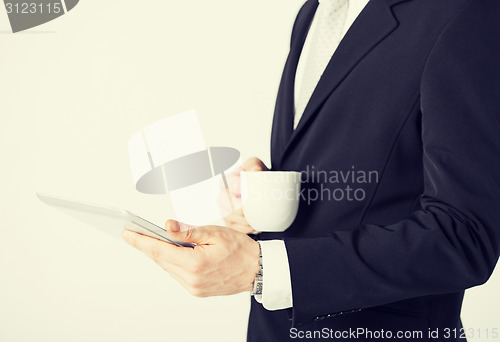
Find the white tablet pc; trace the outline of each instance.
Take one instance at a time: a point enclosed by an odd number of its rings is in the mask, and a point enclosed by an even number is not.
[[[179,241],[169,236],[166,230],[126,210],[102,206],[63,198],[47,194],[37,193],[38,198],[43,202],[49,205],[57,208],[84,222],[89,224],[113,236],[121,239],[121,232],[126,229],[183,247],[193,247],[193,244]]]

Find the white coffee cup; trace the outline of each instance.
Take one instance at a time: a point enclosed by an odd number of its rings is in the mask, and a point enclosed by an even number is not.
[[[301,173],[288,171],[241,171],[241,191],[243,212],[247,221],[252,228],[259,232],[283,232],[292,224],[298,212],[301,181]]]

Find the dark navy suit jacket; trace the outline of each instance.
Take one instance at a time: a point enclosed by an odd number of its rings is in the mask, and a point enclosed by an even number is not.
[[[460,340],[460,310],[465,289],[485,282],[490,276],[499,257],[500,239],[500,0],[371,0],[344,37],[322,77],[297,127],[293,131],[295,73],[302,47],[317,6],[317,0],[308,0],[300,10],[293,29],[290,53],[287,60],[278,94],[271,141],[272,170],[359,172],[375,171],[379,179],[365,182],[361,179],[327,180],[310,172],[305,176],[303,197],[296,220],[285,233],[261,234],[260,239],[284,239],[289,259],[293,296],[293,309],[268,311],[252,299],[248,336],[249,341],[285,341],[326,328],[338,333],[362,327],[366,331],[391,331],[394,341],[398,331],[423,331],[422,339],[415,336],[406,340],[429,340],[428,332],[439,330],[438,341]],[[347,186],[358,191],[358,199],[347,200]],[[325,199],[313,201],[314,191],[323,192]],[[357,335],[357,341],[374,340],[368,336]]]

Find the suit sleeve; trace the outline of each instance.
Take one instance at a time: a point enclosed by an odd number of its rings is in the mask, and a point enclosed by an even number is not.
[[[446,27],[437,40],[428,58],[421,82],[421,98],[424,188],[418,209],[400,222],[385,226],[365,224],[346,231],[337,231],[326,237],[285,240],[289,260],[293,294],[293,320],[295,326],[306,323],[319,316],[377,306],[414,297],[457,292],[486,282],[492,273],[499,256],[500,240],[500,24],[500,1],[478,0],[465,5]]]

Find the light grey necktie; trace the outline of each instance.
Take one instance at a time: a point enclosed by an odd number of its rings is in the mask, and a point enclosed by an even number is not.
[[[298,88],[298,94],[296,94],[294,127],[296,127],[321,77],[341,40],[348,8],[349,0],[319,0],[319,4],[314,18],[315,26],[312,32],[312,36],[307,38],[312,40],[308,51],[302,51],[307,54],[300,57],[306,59],[302,80]]]

